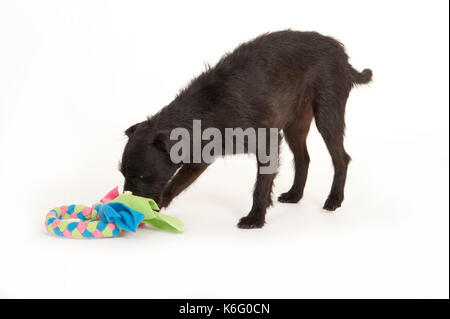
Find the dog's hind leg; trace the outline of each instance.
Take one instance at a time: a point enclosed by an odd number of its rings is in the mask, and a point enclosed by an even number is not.
[[[343,145],[345,126],[345,118],[344,120],[346,102],[350,91],[350,86],[346,87],[341,84],[335,86],[331,89],[326,89],[319,93],[313,102],[313,107],[314,115],[317,127],[324,140],[328,150],[331,156],[335,172],[332,185],[331,190],[323,208],[332,211],[341,206],[344,196],[344,189],[347,173],[347,168],[351,158],[346,152]]]
[[[310,159],[307,148],[306,142],[313,116],[313,111],[311,101],[308,99],[304,99],[300,104],[298,115],[283,128],[284,136],[287,143],[293,153],[295,172],[293,184],[289,191],[282,194],[278,197],[278,202],[289,203],[297,203],[302,198],[305,185],[307,178]]]

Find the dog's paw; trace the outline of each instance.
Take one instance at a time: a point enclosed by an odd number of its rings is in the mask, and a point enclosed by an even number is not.
[[[162,193],[157,203],[160,209],[168,207],[172,200],[171,196],[169,196],[168,194]]]
[[[278,201],[282,203],[297,203],[302,197],[302,195],[294,192],[289,191],[284,193],[283,193],[278,197]]]
[[[261,217],[253,215],[249,216],[251,215],[241,218],[238,224],[238,228],[245,229],[261,228],[264,226],[265,222],[264,217],[261,218]]]
[[[341,196],[336,196],[330,195],[326,201],[324,205],[323,209],[330,211],[334,211],[341,206],[343,199],[343,197]]]

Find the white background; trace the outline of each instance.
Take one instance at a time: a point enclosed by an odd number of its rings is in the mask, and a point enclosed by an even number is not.
[[[448,1],[177,1],[0,1],[0,197],[0,297],[146,297],[151,298],[190,297],[286,297],[290,298],[337,297],[426,297],[449,298],[449,217],[448,142],[449,82]],[[353,65],[360,70],[369,66],[374,72],[374,83],[353,90],[348,102],[346,147],[352,158],[343,207],[334,214],[321,210],[332,182],[332,164],[323,142],[314,125],[308,140],[312,162],[303,200],[298,204],[277,204],[267,213],[267,225],[262,230],[241,230],[236,227],[237,220],[248,213],[256,170],[253,158],[231,157],[217,162],[189,189],[177,198],[165,213],[184,220],[186,231],[180,235],[145,228],[115,239],[87,240],[67,240],[47,234],[43,226],[46,212],[55,206],[74,203],[91,204],[124,180],[116,168],[126,140],[122,133],[125,129],[166,105],[189,80],[203,70],[205,61],[213,64],[227,51],[261,33],[290,27],[297,30],[315,30],[335,37],[345,44]],[[284,145],[280,172],[274,191],[276,196],[289,189],[293,177],[290,151]]]

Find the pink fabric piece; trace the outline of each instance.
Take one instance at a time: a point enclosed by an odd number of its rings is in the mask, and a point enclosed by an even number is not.
[[[103,234],[97,229],[95,229],[93,233],[92,231],[92,235],[95,237],[100,238],[98,237],[103,237]]]
[[[52,224],[53,229],[55,229],[57,226],[58,228],[58,226],[61,222],[61,220],[57,219],[53,221]]]
[[[65,237],[72,238],[72,234],[67,228],[62,232]]]
[[[112,230],[114,230],[116,226],[115,224],[110,222],[110,223],[107,224],[107,228],[108,227]]]
[[[68,206],[64,205],[60,207],[60,211],[61,211],[60,215],[63,216],[67,213],[68,209]]]
[[[106,194],[101,200],[102,203],[107,203],[119,196],[118,187],[117,185],[116,187]]]
[[[91,214],[92,210],[92,208],[90,207],[84,207],[81,212],[83,215],[83,216],[87,216],[87,215]]]
[[[87,227],[89,222],[87,221],[83,222],[78,223],[77,228],[81,234],[85,231]]]

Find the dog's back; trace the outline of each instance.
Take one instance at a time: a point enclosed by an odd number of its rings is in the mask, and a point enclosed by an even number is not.
[[[172,106],[176,108],[178,103],[184,104],[188,101],[201,101],[201,107],[198,111],[202,113],[207,109],[214,112],[222,122],[218,123],[212,119],[216,127],[273,127],[284,128],[293,114],[301,111],[301,100],[319,101],[329,90],[343,99],[354,85],[366,83],[371,80],[372,72],[366,69],[361,74],[348,63],[348,57],[342,44],[334,39],[315,32],[303,32],[287,30],[264,34],[251,41],[242,44],[233,51],[225,56],[213,67],[207,70],[191,82],[189,86],[180,92]]]

